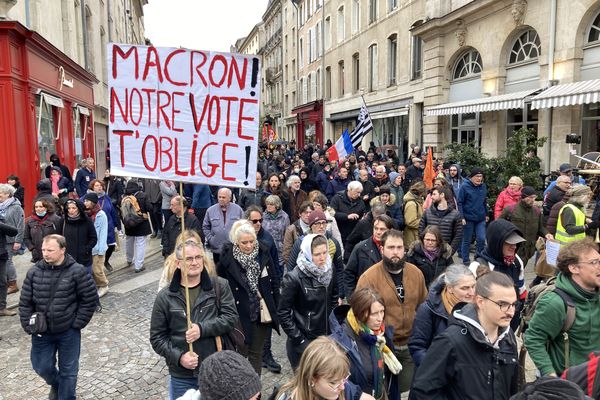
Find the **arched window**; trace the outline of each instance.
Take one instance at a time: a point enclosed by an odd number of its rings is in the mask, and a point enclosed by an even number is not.
[[[509,64],[513,64],[538,58],[541,53],[540,39],[536,31],[531,29],[520,35],[515,42],[512,47],[509,58]]]
[[[455,65],[453,79],[457,79],[466,78],[474,76],[481,74],[482,68],[482,63],[480,53],[476,50],[472,49],[459,58]]]
[[[594,20],[592,24],[588,35],[587,42],[589,43],[594,42],[600,40],[600,14],[598,14]]]

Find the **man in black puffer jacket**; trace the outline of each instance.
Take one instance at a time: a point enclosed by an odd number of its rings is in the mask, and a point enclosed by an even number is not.
[[[449,189],[440,187],[435,187],[432,191],[431,195],[432,203],[430,207],[425,210],[419,225],[419,235],[421,235],[427,226],[433,225],[438,226],[445,242],[449,244],[452,248],[452,254],[456,253],[460,248],[462,241],[462,234],[463,230],[462,219],[458,211],[448,206],[447,198],[451,195]]]
[[[90,321],[96,308],[98,300],[96,288],[91,275],[66,252],[66,239],[59,235],[49,235],[44,238],[42,246],[43,259],[28,271],[23,283],[19,305],[20,323],[27,333],[31,333],[29,327],[30,317],[37,312],[45,313],[47,324],[47,332],[32,335],[31,363],[33,368],[51,387],[49,399],[75,399],[80,351],[81,331]],[[55,294],[53,301],[49,304],[51,292],[54,286]],[[59,362],[56,366],[57,355]]]

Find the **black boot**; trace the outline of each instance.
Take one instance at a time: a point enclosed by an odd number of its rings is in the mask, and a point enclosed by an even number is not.
[[[275,361],[271,353],[269,351],[269,354],[264,354],[263,356],[262,367],[267,369],[271,372],[277,374],[281,373],[281,365]]]

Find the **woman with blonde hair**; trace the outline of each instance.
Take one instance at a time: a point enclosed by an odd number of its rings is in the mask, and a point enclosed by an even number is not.
[[[298,368],[292,380],[281,387],[278,394],[275,398],[279,400],[352,400],[356,399],[365,400],[373,400],[371,396],[360,393],[355,386],[348,384],[350,373],[350,366],[344,350],[333,340],[325,336],[321,336],[310,343],[302,355]]]
[[[177,268],[175,251],[165,259],[164,267],[159,282],[158,291],[170,284],[174,273]],[[196,231],[186,229],[183,233],[178,236],[175,244],[175,248],[179,247],[182,244],[190,240],[194,241],[202,247],[202,242],[200,237]],[[211,277],[216,275],[214,263],[204,250],[202,250],[203,255],[204,267]]]

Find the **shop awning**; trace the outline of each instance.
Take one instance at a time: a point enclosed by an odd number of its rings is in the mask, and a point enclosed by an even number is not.
[[[543,92],[532,98],[532,109],[545,108],[562,107],[600,102],[600,78],[594,80],[590,80],[558,85],[549,88]]]
[[[522,108],[524,104],[525,98],[539,91],[541,89],[535,89],[494,96],[487,97],[451,103],[444,104],[427,108],[424,113],[428,116],[435,116],[482,112],[486,112]]]
[[[64,108],[64,104],[61,98],[56,97],[51,95],[47,93],[41,92],[40,94],[46,103],[50,104],[52,106],[60,108]]]

